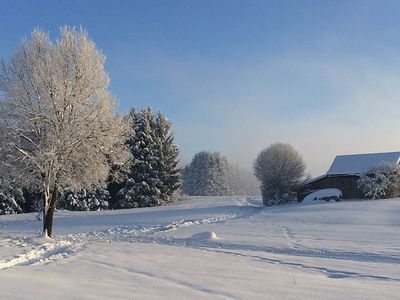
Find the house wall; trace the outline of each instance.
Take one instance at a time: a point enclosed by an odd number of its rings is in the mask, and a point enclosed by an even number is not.
[[[324,177],[304,185],[298,191],[298,198],[303,199],[307,195],[314,190],[329,188],[336,188],[342,191],[343,197],[345,199],[365,198],[364,194],[360,190],[357,186],[357,181],[359,178],[358,176],[346,175],[341,176],[339,175],[329,175]]]

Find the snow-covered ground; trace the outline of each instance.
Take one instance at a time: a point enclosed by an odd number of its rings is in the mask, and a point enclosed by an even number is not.
[[[196,197],[190,200],[166,207],[100,212],[59,212],[54,222],[55,238],[49,241],[39,237],[41,224],[34,214],[0,216],[0,299],[325,299],[400,299],[400,200],[358,201],[300,204],[268,208],[261,207],[261,200],[256,198],[236,197],[208,198]]]

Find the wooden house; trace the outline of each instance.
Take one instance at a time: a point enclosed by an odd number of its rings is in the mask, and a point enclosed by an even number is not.
[[[345,199],[366,198],[357,185],[357,181],[361,175],[367,173],[373,168],[383,163],[398,165],[400,161],[400,152],[389,152],[387,153],[374,153],[364,154],[342,155],[336,156],[336,157],[326,174],[306,181],[298,188],[298,199],[301,200],[307,195],[312,192],[320,189],[331,188],[336,188],[342,191],[343,197]]]

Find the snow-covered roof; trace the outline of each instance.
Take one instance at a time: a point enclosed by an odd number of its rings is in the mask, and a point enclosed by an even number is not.
[[[306,185],[319,180],[320,179],[321,179],[327,176],[328,175],[324,174],[323,175],[316,177],[307,179],[302,182],[301,185]]]
[[[336,156],[336,157],[330,168],[327,173],[328,175],[351,174],[360,174],[365,173],[380,164],[383,163],[399,164],[400,158],[400,152],[389,152],[387,153],[373,153],[365,154],[343,155]]]

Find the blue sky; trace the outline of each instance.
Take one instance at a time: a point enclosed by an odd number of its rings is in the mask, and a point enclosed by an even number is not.
[[[251,0],[241,1],[187,1],[148,0],[138,1],[2,1],[0,24],[0,57],[8,59],[21,38],[28,35],[36,27],[40,27],[56,38],[60,25],[84,26],[94,41],[107,57],[107,70],[111,78],[111,90],[120,103],[119,111],[126,112],[132,105],[141,108],[151,105],[155,110],[163,112],[173,121],[176,139],[181,148],[183,161],[188,161],[196,151],[208,149],[226,154],[230,160],[247,168],[261,149],[276,141],[291,143],[303,156],[313,176],[326,171],[336,154],[400,150],[400,54],[400,17],[400,1],[255,1]]]

